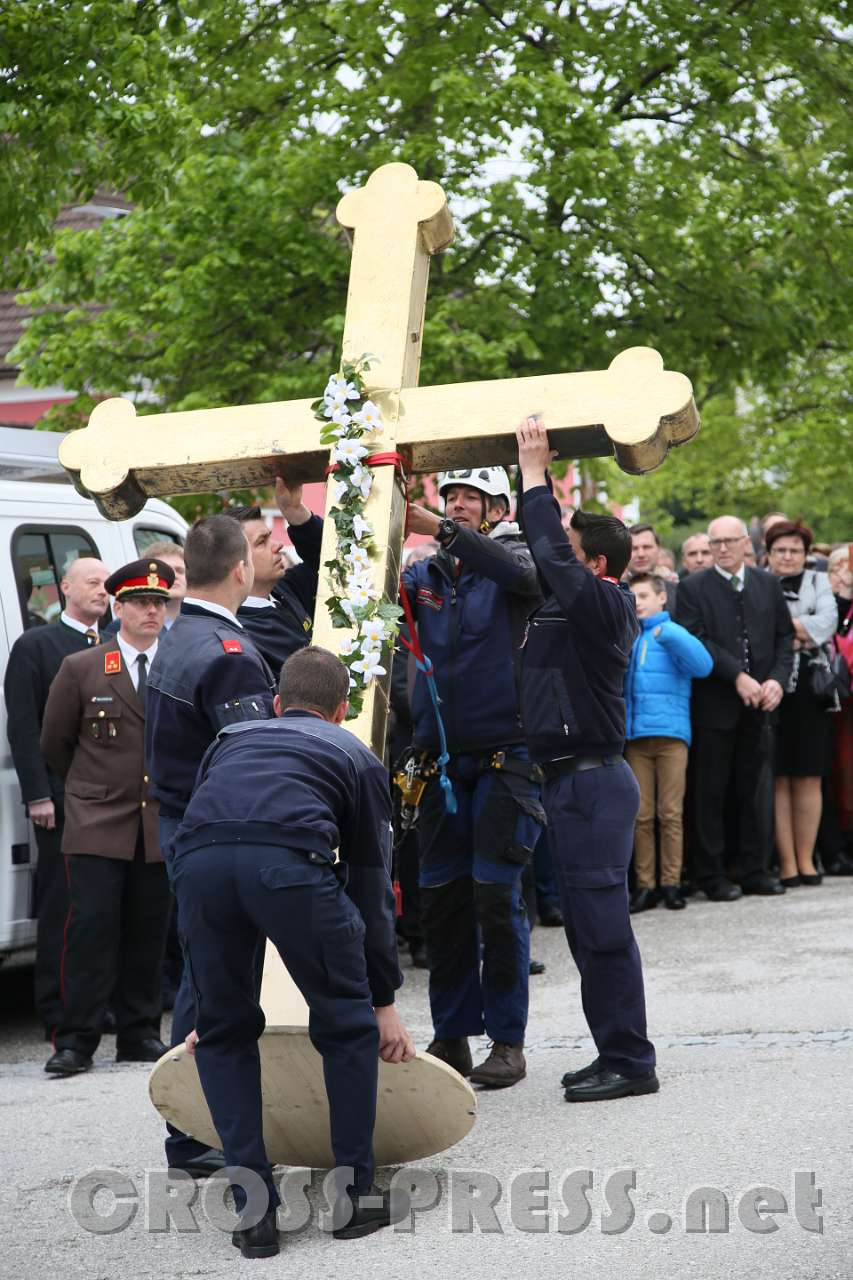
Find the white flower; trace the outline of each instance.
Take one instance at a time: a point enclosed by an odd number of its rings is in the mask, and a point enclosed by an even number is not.
[[[333,479],[331,483],[331,493],[333,505],[338,505],[343,499],[347,493],[349,486],[346,480],[338,479]]]
[[[330,416],[330,410],[345,406],[347,400],[358,399],[360,394],[354,385],[342,379],[332,378],[327,385],[324,394],[326,416]]]
[[[351,670],[362,674],[366,685],[375,677],[385,675],[387,670],[380,665],[380,652],[375,650],[365,654],[362,658],[351,664]]]
[[[340,598],[338,602],[342,610],[351,622],[355,622],[354,607],[350,600],[344,597],[345,598]]]
[[[368,449],[356,440],[346,439],[339,441],[332,450],[332,461],[356,468],[361,458],[367,455]]]
[[[357,512],[353,518],[353,534],[356,541],[359,542],[366,536],[371,536],[373,532],[372,526]]]
[[[367,606],[370,600],[370,593],[368,587],[358,582],[354,582],[350,579],[347,583],[346,594],[346,598],[354,609],[363,608]]]
[[[371,491],[373,483],[373,477],[370,471],[357,462],[353,468],[350,477],[350,481],[352,485],[358,488],[363,498],[367,499]],[[362,445],[363,453],[361,456],[365,456],[368,451]]]
[[[355,571],[369,571],[371,566],[370,558],[365,548],[356,545],[353,545],[343,558]]]
[[[349,426],[352,420],[352,416],[344,405],[334,409],[331,416],[333,422],[344,427]]]
[[[382,644],[385,638],[385,623],[383,619],[379,618],[371,618],[363,621],[361,625],[361,634],[368,642]]]
[[[350,656],[358,650],[358,637],[353,635],[349,635],[341,640],[339,647],[339,656],[343,657]]]
[[[353,415],[353,420],[362,426],[366,431],[377,432],[381,432],[382,426],[382,421],[381,414],[378,408],[371,400],[366,400],[360,411]]]

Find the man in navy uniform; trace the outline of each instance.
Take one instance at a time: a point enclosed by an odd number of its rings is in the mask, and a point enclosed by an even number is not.
[[[319,572],[323,522],[302,502],[302,485],[289,486],[279,477],[276,483],[276,499],[301,563],[287,567],[283,545],[273,534],[258,506],[234,508],[228,512],[242,523],[251,551],[254,571],[253,591],[237,611],[237,616],[277,678],[283,663],[292,653],[310,643]]]
[[[420,875],[422,920],[430,972],[429,994],[435,1034],[427,1051],[486,1088],[516,1085],[527,1074],[523,1047],[528,1011],[530,933],[521,880],[545,821],[539,798],[539,771],[530,762],[519,715],[515,665],[527,615],[541,598],[533,560],[516,524],[509,520],[510,487],[503,467],[482,467],[440,474],[438,490],[445,503],[445,519],[415,505],[410,508],[408,531],[430,535],[440,544],[437,555],[406,568],[403,579],[415,614],[421,646],[433,664],[450,755],[449,771],[457,801],[456,813],[448,813],[435,764],[440,748],[436,719],[425,679],[419,672],[412,695],[413,743],[427,759],[428,780],[420,804]],[[467,1037],[486,1032],[493,1043],[487,1058],[474,1068]]]
[[[48,765],[40,749],[40,732],[50,687],[65,657],[100,643],[99,622],[108,608],[108,597],[105,585],[110,570],[100,560],[84,556],[69,563],[59,586],[64,607],[57,622],[25,631],[11,648],[4,680],[7,715],[7,734],[24,804],[34,827],[38,851],[35,885],[37,933],[34,973],[34,1002],[49,1040],[62,1014],[60,967],[68,905],[68,893],[65,866],[61,850],[64,816],[64,782]]]
[[[546,477],[551,454],[544,424],[534,416],[520,424],[517,433],[523,490],[523,520],[530,548],[546,593],[546,603],[532,615],[525,642],[522,672],[522,714],[531,754],[545,773],[544,800],[568,943],[580,973],[583,1009],[599,1054],[590,1065],[562,1077],[567,1102],[603,1100],[658,1091],[654,1048],[647,1037],[641,960],[630,922],[627,880],[640,795],[637,783],[623,756],[626,719],[623,685],[633,642],[640,629],[630,590],[619,581],[631,555],[631,535],[618,518],[574,512],[567,535]]]
[[[63,952],[63,1006],[54,1041],[56,1050],[44,1070],[63,1077],[90,1069],[110,999],[116,1017],[116,1061],[156,1062],[167,1049],[160,1039],[162,964],[170,906],[168,882],[160,849],[157,806],[148,799],[144,746],[147,671],[155,658],[174,572],[165,562],[147,556],[122,567],[106,580],[106,589],[114,598],[120,629],[106,643],[66,657],[50,689],[42,726],[41,747],[48,764],[65,780],[65,820],[62,844],[70,899]]]
[[[258,1038],[266,1025],[252,982],[252,962],[258,932],[272,940],[310,1009],[309,1035],[323,1060],[334,1156],[346,1187],[346,1211],[333,1235],[355,1239],[391,1222],[387,1196],[372,1208],[361,1200],[374,1197],[372,1136],[375,1118],[379,1055],[389,1063],[414,1058],[413,1044],[395,1010],[394,995],[402,980],[397,959],[394,900],[390,877],[391,806],[387,771],[379,759],[342,726],[348,706],[349,673],[337,657],[323,649],[308,646],[283,665],[273,720],[226,726],[203,760],[196,788],[174,842],[174,880],[183,932],[198,996],[195,1054],[202,1086],[229,1166],[253,1170],[266,1182],[269,1202],[233,1235],[245,1257],[267,1257],[279,1252],[275,1211],[280,1202],[263,1142]],[[233,1181],[237,1212],[246,1209],[246,1190]]]
[[[172,840],[188,803],[201,759],[221,728],[246,720],[262,720],[271,717],[275,683],[268,667],[235,615],[253,586],[252,556],[241,525],[225,513],[200,520],[189,530],[184,551],[188,587],[177,622],[163,635],[148,681],[146,744],[151,796],[160,802],[160,843],[171,876]],[[166,1152],[169,1165],[203,1176],[223,1167],[222,1155],[169,1127]],[[182,1043],[195,1023],[194,999],[184,971],[173,1009],[172,1045]],[[178,929],[183,932],[179,910]]]

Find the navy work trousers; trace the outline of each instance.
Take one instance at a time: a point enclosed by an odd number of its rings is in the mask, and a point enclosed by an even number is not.
[[[451,770],[458,811],[448,814],[437,776],[429,779],[420,807],[420,877],[423,929],[430,971],[429,996],[436,1039],[447,1039],[487,1033],[494,1042],[509,1044],[523,1043],[527,1023],[530,933],[521,882],[524,865],[529,860],[542,828],[537,820],[518,807],[493,769],[483,769],[479,757],[460,755],[452,758]],[[508,757],[527,761],[526,747],[507,748]],[[539,786],[532,782],[528,791],[538,801]]]
[[[630,1077],[641,1076],[655,1067],[655,1049],[647,1037],[645,1001],[641,961],[628,910],[627,874],[632,853],[634,825],[639,806],[639,789],[629,766],[622,760],[598,768],[554,776],[546,782],[543,797],[549,824],[549,841],[562,904],[567,941],[580,974],[582,1006],[599,1055],[606,1067]]]
[[[170,1047],[182,1046],[188,1034],[196,1027],[195,997],[189,980],[186,963],[184,964],[173,1004]],[[183,1165],[186,1161],[205,1154],[209,1149],[207,1145],[186,1135],[167,1122],[168,1135],[165,1142],[166,1161],[170,1167]],[[181,820],[161,816],[159,828],[160,844],[170,881],[173,879],[173,842]],[[178,914],[178,935],[182,937],[179,910],[176,903]]]
[[[271,940],[310,1008],[309,1035],[322,1060],[330,1113],[331,1144],[337,1167],[353,1169],[354,1190],[364,1192],[372,1186],[374,1165],[372,1145],[377,1093],[379,1034],[367,979],[363,920],[328,863],[311,862],[306,855],[273,845],[225,844],[198,848],[173,858],[173,878],[188,967],[196,998],[198,1041],[196,1059],[203,1090],[222,1143],[227,1165],[251,1169],[267,1183],[270,1208],[279,1203],[263,1141],[259,1039],[266,1022],[256,997],[254,963],[259,932]],[[240,1211],[245,1201],[238,1183],[234,1182],[235,1201]]]

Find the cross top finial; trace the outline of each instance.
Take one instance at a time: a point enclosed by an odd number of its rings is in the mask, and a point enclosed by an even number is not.
[[[415,169],[405,163],[390,163],[373,172],[364,187],[349,192],[338,202],[336,216],[341,225],[358,233],[378,229],[384,235],[389,211],[393,210],[395,223],[399,226],[411,225],[419,227],[425,250],[431,255],[443,251],[453,240],[453,224],[442,187],[433,182],[419,180]]]

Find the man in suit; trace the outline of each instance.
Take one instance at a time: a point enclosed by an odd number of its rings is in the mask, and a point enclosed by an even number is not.
[[[158,807],[148,796],[144,740],[147,673],[156,651],[174,571],[164,562],[146,557],[123,567],[106,580],[106,588],[115,598],[121,628],[112,642],[66,658],[49,692],[40,741],[47,762],[66,782],[66,817],[62,848],[66,861],[70,900],[62,963],[63,1007],[46,1072],[57,1075],[72,1075],[90,1069],[110,995],[116,1020],[116,1061],[154,1062],[166,1051],[160,1037],[162,963],[170,903],[168,883],[159,844]]]
[[[318,582],[323,523],[302,501],[302,485],[289,486],[279,477],[276,482],[276,498],[301,563],[288,567],[281,542],[276,539],[258,507],[233,508],[227,512],[240,522],[250,547],[254,572],[252,591],[237,611],[237,617],[269,665],[276,679],[284,662],[293,653],[311,643],[312,623]]]
[[[700,886],[712,901],[732,901],[744,894],[782,894],[785,888],[768,872],[773,839],[771,769],[775,711],[781,700],[793,663],[793,628],[778,578],[744,565],[747,530],[741,519],[725,515],[710,523],[709,536],[715,566],[690,575],[679,583],[676,620],[706,645],[715,663],[710,677],[694,682],[692,701],[693,741],[693,871]],[[738,850],[726,850],[726,795],[733,782],[737,800]],[[741,888],[730,882],[725,873],[726,861],[734,863]]]
[[[65,871],[61,850],[64,810],[64,787],[62,778],[48,766],[42,754],[39,739],[49,689],[65,657],[99,644],[99,622],[109,604],[105,583],[109,570],[100,560],[87,557],[71,561],[59,586],[65,605],[58,622],[28,630],[12,645],[4,680],[7,715],[7,734],[24,804],[35,829],[38,854],[35,882],[37,936],[34,975],[34,1005],[49,1038],[61,1015],[60,961],[68,900]]]

